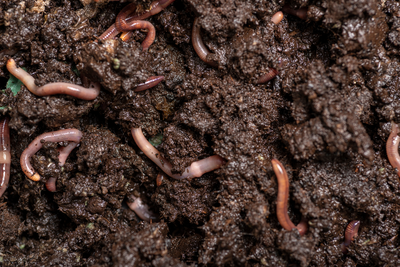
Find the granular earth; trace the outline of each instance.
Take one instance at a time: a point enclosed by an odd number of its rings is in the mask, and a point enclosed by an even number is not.
[[[115,21],[117,13],[130,1],[115,2],[82,0],[0,0],[0,59],[1,113],[10,117],[12,163],[9,187],[0,200],[0,260],[3,266],[400,266],[400,181],[396,170],[389,164],[385,149],[391,121],[400,123],[400,3],[393,0],[276,0],[177,0],[160,13],[147,19],[156,27],[156,41],[143,53],[140,44],[147,33],[135,30],[132,41],[102,41],[97,38]],[[64,95],[36,97],[23,86],[16,96],[6,85],[9,74],[4,64],[11,58],[33,75],[38,86],[57,81],[82,85],[79,74],[102,84],[100,95],[92,102]],[[147,139],[163,135],[162,143],[157,147],[173,165],[173,172],[180,173],[194,161],[216,154],[227,160],[222,168],[191,180],[176,180],[166,177],[158,187],[155,181],[160,169],[139,150],[130,133],[131,127],[141,127]],[[43,133],[66,128],[76,128],[84,132],[80,146],[73,151],[63,167],[58,166],[58,143],[47,143],[30,161],[43,178],[37,183],[26,178],[19,164],[21,153],[35,137]],[[301,237],[296,228],[289,232],[281,227],[276,216],[277,181],[271,165],[272,158],[279,159],[288,171],[290,184],[289,216],[296,225],[303,216],[308,220],[309,232]],[[191,45],[191,28],[195,17],[200,17],[203,41],[213,53],[210,57],[220,65],[213,69],[200,60]],[[161,217],[160,222],[144,222],[124,202],[139,196]],[[269,20],[285,3],[294,8],[308,7],[307,21],[287,14],[277,26]],[[342,252],[345,228],[351,220],[361,220],[358,235],[350,245],[346,254]],[[149,76],[164,75],[166,80],[154,88],[137,93],[132,90]],[[274,67],[280,74],[268,83],[259,85],[257,79]],[[46,191],[45,183],[50,177],[57,177],[57,193]],[[151,0],[137,0],[138,9],[146,10]]]

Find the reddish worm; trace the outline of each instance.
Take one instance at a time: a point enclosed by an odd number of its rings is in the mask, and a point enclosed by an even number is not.
[[[297,227],[293,224],[288,215],[288,208],[289,186],[289,182],[287,173],[284,167],[280,161],[276,159],[272,159],[271,163],[274,171],[277,178],[278,184],[278,191],[276,211],[278,220],[281,225],[285,230],[290,231],[294,228],[297,228],[301,236],[302,236],[306,233],[308,229],[308,225],[307,221],[303,218]]]
[[[160,187],[162,183],[165,178],[165,174],[162,172],[161,172],[157,175],[156,182],[157,188],[159,185]]]
[[[360,225],[360,221],[356,220],[354,220],[350,222],[346,228],[345,235],[345,239],[343,243],[342,244],[342,252],[345,253],[347,252],[347,249],[351,242],[351,241],[355,240],[353,239],[358,236],[358,232]]]
[[[0,147],[1,151],[0,164],[1,175],[0,180],[0,197],[1,197],[7,188],[9,182],[10,172],[11,159],[10,148],[10,136],[8,122],[9,124],[9,119],[10,118],[6,117],[0,121]]]
[[[78,144],[78,143],[70,141],[68,145],[66,147],[62,147],[58,148],[59,154],[58,158],[59,160],[59,166],[63,166],[65,163],[67,158],[72,151]],[[51,192],[56,192],[56,184],[57,178],[53,177],[50,177],[46,183],[46,188]]]
[[[140,84],[133,90],[136,92],[143,91],[153,87],[160,83],[160,82],[164,80],[164,76],[151,76],[151,77],[147,79],[145,83]]]
[[[159,216],[155,213],[151,211],[150,210],[148,206],[149,205],[144,204],[140,197],[136,197],[138,198],[135,198],[134,202],[128,202],[127,200],[127,204],[131,210],[132,210],[143,220],[148,222],[153,221],[157,221],[159,220]]]
[[[37,151],[41,149],[43,142],[53,142],[70,141],[75,143],[74,147],[79,143],[82,136],[82,132],[76,129],[65,129],[63,130],[55,131],[42,134],[35,138],[23,152],[21,156],[20,161],[21,167],[26,176],[30,179],[34,181],[39,181],[41,177],[33,168],[30,163],[30,159]],[[73,144],[69,144],[68,146],[64,148],[60,154],[61,158],[66,158],[65,154],[67,153],[69,154],[73,148],[72,149]],[[59,163],[65,164],[65,159],[64,162]]]
[[[218,63],[214,62],[206,58],[211,54],[210,52],[202,40],[201,35],[201,27],[199,23],[199,18],[195,18],[193,25],[192,32],[192,44],[195,51],[201,60],[207,64],[213,67],[218,67]]]
[[[46,183],[45,185],[47,190],[51,192],[56,192],[56,184],[57,178],[53,177],[50,177]]]
[[[8,71],[21,81],[27,88],[30,92],[38,96],[45,96],[59,94],[65,94],[73,96],[80,99],[87,100],[92,100],[96,98],[99,94],[100,90],[100,83],[91,83],[90,88],[86,88],[78,85],[67,83],[60,82],[47,84],[43,86],[39,87],[34,83],[34,78],[21,68],[17,68],[15,61],[12,59],[7,60],[7,67]]]
[[[128,27],[129,23],[135,20],[143,20],[151,16],[159,13],[160,12],[173,2],[176,0],[159,0],[157,1],[153,1],[150,5],[149,9],[141,13],[137,13],[136,10],[136,4],[132,3],[126,6],[121,10],[117,16],[116,21],[116,26],[117,30],[122,31],[130,31],[128,30],[129,26]]]
[[[164,171],[164,173],[172,178],[177,179],[183,179],[188,178],[201,177],[205,173],[215,170],[219,168],[225,163],[224,159],[217,155],[214,155],[198,161],[192,163],[181,175],[177,174],[173,174],[171,170],[172,166],[170,162],[164,158],[156,148],[150,144],[144,136],[142,132],[141,128],[134,128],[132,127],[131,131],[134,139],[137,145],[144,153],[151,160]]]
[[[398,150],[399,145],[400,141],[400,136],[398,136],[399,130],[399,128],[397,124],[393,122],[391,122],[391,126],[392,126],[390,134],[386,144],[386,150],[388,159],[390,163],[393,168],[397,168],[397,173],[400,178],[400,156]]]
[[[136,4],[132,3],[126,6],[121,10],[117,16],[116,22],[112,25],[99,37],[101,40],[105,40],[115,38],[121,31],[125,32],[121,37],[122,41],[127,41],[131,36],[132,34],[127,32],[136,29],[140,29],[145,28],[149,30],[148,34],[142,45],[144,51],[151,45],[154,40],[155,36],[155,28],[151,23],[147,22],[146,23],[140,22],[143,20],[162,11],[163,9],[176,0],[159,0],[151,3],[149,9],[141,13],[136,13]]]
[[[156,31],[154,27],[150,22],[142,20],[136,20],[129,22],[129,23],[127,27],[124,31],[130,31],[138,29],[147,29],[148,31],[146,38],[143,41],[141,45],[142,45],[143,51],[147,50],[154,41],[156,35]],[[118,24],[116,24],[117,28],[118,30]]]

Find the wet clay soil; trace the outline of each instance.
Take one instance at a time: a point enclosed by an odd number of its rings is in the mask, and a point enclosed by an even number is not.
[[[400,3],[393,0],[243,0],[177,0],[160,13],[147,19],[156,27],[156,39],[147,52],[143,52],[140,44],[147,33],[136,30],[130,43],[119,40],[103,41],[97,39],[115,20],[117,14],[129,1],[116,2],[81,0],[0,0],[0,87],[0,113],[10,117],[12,166],[9,187],[0,200],[0,263],[4,266],[400,266],[400,181],[396,170],[389,164],[385,149],[391,121],[400,123]],[[9,74],[4,64],[12,57],[20,67],[25,67],[39,86],[54,82],[83,83],[78,73],[102,85],[100,94],[94,101],[86,101],[63,95],[36,97],[23,86],[16,96],[6,86]],[[180,173],[194,161],[216,154],[225,159],[226,165],[197,179],[179,181],[166,177],[158,187],[155,179],[161,170],[139,150],[130,133],[131,127],[141,127],[147,139],[164,136],[157,148],[173,164],[173,172]],[[30,162],[43,179],[37,183],[26,178],[19,164],[21,153],[35,137],[43,133],[66,128],[77,128],[83,132],[81,143],[71,154],[63,168],[58,165],[58,147],[67,143],[46,143]],[[289,231],[283,229],[276,218],[277,181],[271,165],[272,158],[279,159],[287,169],[290,185],[289,216],[296,225],[302,217],[308,220],[309,232],[301,237],[296,229]],[[200,60],[191,45],[191,28],[195,17],[199,17],[204,42],[213,53],[209,58],[218,63],[218,68],[212,68]],[[160,222],[143,222],[125,203],[139,197],[160,215]],[[285,3],[294,8],[308,7],[307,21],[288,14],[277,26],[270,21],[272,15],[281,9]],[[345,255],[342,251],[345,228],[351,220],[361,220],[360,230]],[[165,75],[165,80],[155,88],[137,93],[133,91],[137,85],[156,75]],[[280,74],[268,83],[260,85],[256,81],[271,68],[276,68]],[[57,193],[46,191],[45,183],[50,177],[57,177]],[[151,1],[137,0],[138,9],[145,10]]]

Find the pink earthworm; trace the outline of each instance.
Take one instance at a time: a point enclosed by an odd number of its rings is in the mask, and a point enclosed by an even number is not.
[[[150,159],[166,173],[169,177],[176,179],[183,179],[188,178],[201,177],[205,173],[215,170],[221,167],[225,162],[223,158],[217,155],[214,155],[198,161],[194,162],[181,174],[174,174],[171,172],[172,166],[170,162],[164,158],[156,148],[150,144],[144,136],[142,132],[141,128],[134,128],[132,127],[131,131],[134,139],[138,147],[143,151],[146,156]]]
[[[77,146],[79,142],[76,142],[70,141],[68,145],[64,147],[61,147],[58,149],[59,153],[58,160],[59,158],[59,166],[63,166],[65,164],[66,160],[73,149]]]
[[[7,188],[9,182],[10,172],[11,159],[10,148],[10,135],[8,123],[9,123],[9,119],[8,117],[4,117],[0,122],[0,147],[1,151],[0,164],[1,175],[0,180],[0,197],[1,197]]]
[[[218,63],[207,59],[208,55],[212,54],[211,53],[205,45],[201,37],[201,28],[199,22],[199,18],[195,18],[193,25],[192,32],[192,44],[195,51],[201,60],[207,64],[213,67],[218,67]]]
[[[290,231],[295,228],[299,231],[300,235],[302,236],[307,232],[308,228],[308,223],[306,219],[302,218],[301,222],[296,226],[293,223],[290,219],[288,215],[288,208],[289,186],[289,182],[287,173],[284,167],[280,161],[276,159],[272,159],[271,163],[274,171],[277,178],[278,184],[278,192],[276,210],[278,220],[281,225],[285,230]]]
[[[50,177],[47,181],[45,185],[47,190],[51,192],[56,192],[56,184],[57,178],[53,177]]]
[[[351,242],[352,240],[353,242],[354,238],[358,236],[358,232],[360,225],[360,221],[356,220],[354,220],[350,222],[346,228],[345,235],[345,239],[343,243],[342,244],[342,251],[343,253],[347,253],[347,249]]]
[[[130,30],[123,30],[124,26],[125,27],[129,28],[129,25],[132,21],[145,19],[160,12],[164,9],[170,4],[176,0],[159,0],[151,3],[149,9],[143,12],[138,14],[136,11],[136,4],[132,3],[124,7],[117,16],[116,22],[112,25],[99,37],[101,40],[105,40],[115,38],[121,31],[125,32]],[[122,35],[121,38],[123,41],[127,41],[131,37],[131,33],[126,35]]]
[[[279,24],[282,20],[284,16],[283,13],[284,12],[279,11],[277,12],[272,16],[271,20],[275,25]]]
[[[126,42],[130,39],[133,34],[133,32],[131,31],[127,31],[129,32],[123,32],[120,37],[121,40],[125,42]]]
[[[122,31],[129,31],[130,26],[128,26],[132,21],[137,20],[143,20],[151,16],[159,13],[160,12],[173,2],[176,0],[156,0],[158,1],[153,1],[148,9],[143,12],[139,13],[136,12],[136,7],[137,7],[136,3],[132,3],[126,6],[121,10],[117,16],[116,21],[116,26],[117,30]]]
[[[271,80],[277,76],[279,74],[277,70],[273,68],[268,68],[270,69],[269,72],[268,72],[259,78],[257,82],[258,84],[262,84],[267,82]]]
[[[159,220],[159,216],[155,213],[149,210],[149,209],[148,205],[144,204],[140,197],[135,198],[134,202],[128,202],[127,200],[127,204],[131,210],[135,212],[141,219],[148,222],[153,221],[157,221]]]
[[[104,40],[112,39],[116,37],[120,32],[117,29],[114,22],[104,33],[102,33],[99,37],[99,39]]]
[[[66,147],[62,147],[58,148],[59,154],[58,158],[59,160],[59,166],[63,166],[65,163],[67,158],[72,151],[78,144],[77,142],[69,142],[69,143]],[[46,188],[51,192],[56,192],[56,184],[57,178],[53,177],[50,177],[46,183]]]
[[[391,122],[391,126],[392,126],[390,134],[386,144],[386,150],[388,159],[390,163],[393,168],[397,168],[397,173],[400,178],[400,156],[398,151],[400,140],[400,136],[398,135],[399,131],[399,128],[397,124],[393,122]]]
[[[164,76],[152,76],[148,78],[145,83],[140,84],[133,90],[136,92],[143,91],[153,87],[160,83],[160,82],[164,80]]]
[[[20,164],[23,171],[28,178],[34,181],[39,181],[41,177],[33,168],[30,163],[30,159],[42,146],[44,142],[54,142],[69,141],[79,143],[82,136],[82,132],[76,129],[65,129],[63,130],[55,131],[42,134],[35,138],[23,152],[20,159]],[[71,149],[72,145],[71,144],[66,147],[65,152]]]
[[[308,19],[307,18],[307,14],[308,8],[304,7],[299,9],[295,9],[291,8],[288,4],[285,4],[282,9],[283,12],[291,15],[296,16],[301,19],[304,20]]]
[[[154,27],[150,22],[142,20],[135,20],[128,23],[127,26],[123,31],[130,31],[138,29],[147,29],[148,31],[146,38],[144,39],[142,43],[142,47],[144,51],[147,50],[154,41],[156,35],[156,31]],[[116,24],[118,30],[118,25],[116,22]]]
[[[65,94],[73,96],[80,99],[87,100],[92,100],[96,98],[99,94],[100,90],[100,83],[91,83],[90,88],[86,88],[78,85],[67,83],[60,82],[47,84],[43,86],[39,87],[34,82],[35,79],[24,70],[21,68],[17,68],[15,61],[12,59],[7,60],[7,67],[8,71],[21,81],[27,88],[30,92],[38,96],[45,96],[57,94]]]
[[[156,180],[156,184],[158,188],[159,185],[160,187],[162,183],[165,178],[164,176],[166,175],[162,172],[161,172],[157,175]]]

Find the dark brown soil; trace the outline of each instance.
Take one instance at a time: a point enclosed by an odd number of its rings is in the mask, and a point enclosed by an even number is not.
[[[385,147],[392,121],[400,123],[400,3],[394,0],[286,0],[293,8],[308,7],[308,20],[303,20],[288,14],[277,26],[270,21],[272,15],[283,8],[285,0],[177,0],[162,12],[148,19],[156,26],[157,38],[146,53],[139,45],[147,33],[136,30],[132,41],[125,43],[120,40],[102,41],[97,38],[114,22],[117,14],[129,1],[114,2],[82,0],[0,0],[0,85],[3,90],[0,98],[1,114],[10,116],[12,159],[10,184],[0,201],[0,262],[2,266],[400,266],[400,181],[396,171],[388,162]],[[82,84],[78,73],[102,84],[101,94],[94,101],[86,101],[63,95],[36,97],[24,87],[15,95],[5,86],[9,76],[5,64],[10,57],[33,75],[38,86],[57,81]],[[160,169],[138,149],[130,133],[131,127],[142,127],[146,138],[164,137],[158,148],[174,166],[173,172],[181,172],[194,161],[216,154],[227,161],[222,168],[196,179],[179,181],[166,177],[157,188],[156,179]],[[48,142],[32,159],[32,165],[44,179],[35,183],[24,176],[19,163],[21,153],[35,137],[43,133],[66,128],[76,128],[84,132],[80,146],[73,151],[63,167],[58,166],[58,144]],[[290,185],[289,216],[296,225],[303,216],[308,220],[309,232],[301,238],[296,229],[286,232],[276,218],[277,181],[271,165],[271,158],[278,158],[288,170]],[[194,17],[200,17],[203,40],[213,53],[212,58],[220,64],[217,70],[200,61],[191,44],[191,29]],[[142,221],[126,205],[124,201],[140,196],[162,218],[159,223]],[[361,228],[346,255],[341,250],[346,225],[353,220],[361,220]],[[166,79],[155,88],[137,93],[132,90],[149,76],[164,75]],[[277,68],[279,75],[267,84],[257,85],[258,78],[269,71],[269,67]],[[57,177],[57,193],[46,191],[45,183],[50,177]],[[147,9],[151,0],[137,0],[138,8]]]

